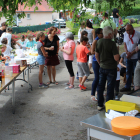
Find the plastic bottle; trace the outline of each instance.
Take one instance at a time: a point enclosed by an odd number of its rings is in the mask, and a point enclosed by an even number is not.
[[[10,63],[13,64],[14,64],[14,54],[12,53],[10,57],[11,59]]]
[[[9,60],[7,59],[5,63],[5,76],[8,76],[9,74]]]

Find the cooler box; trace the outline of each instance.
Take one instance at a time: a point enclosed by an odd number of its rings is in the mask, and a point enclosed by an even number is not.
[[[13,65],[9,65],[12,67],[13,71],[13,73],[19,73],[20,71],[20,65],[19,64],[15,64]]]
[[[128,112],[132,110],[135,110],[136,108],[136,104],[134,103],[120,101],[110,100],[109,101],[105,103],[106,111],[107,113],[109,109],[112,110],[123,112]]]

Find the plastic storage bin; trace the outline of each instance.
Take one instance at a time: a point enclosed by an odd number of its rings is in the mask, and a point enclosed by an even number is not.
[[[129,111],[137,109],[136,108],[136,104],[134,103],[120,101],[110,100],[109,101],[105,103],[106,111],[107,113],[109,109],[117,111],[125,112],[129,112]]]

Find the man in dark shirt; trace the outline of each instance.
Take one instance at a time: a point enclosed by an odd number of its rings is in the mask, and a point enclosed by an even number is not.
[[[107,82],[107,92],[106,101],[113,100],[114,96],[114,89],[116,80],[117,72],[117,61],[119,61],[119,55],[118,50],[116,44],[112,39],[114,35],[113,30],[110,26],[106,26],[105,28],[104,26],[103,32],[104,38],[98,40],[95,52],[95,56],[100,66],[99,80],[97,92],[98,94],[98,105],[97,109],[100,110],[104,108],[104,104],[103,106],[104,100],[103,93],[105,88],[106,80]]]
[[[113,11],[113,21],[115,22],[116,26],[117,30],[119,26],[119,10],[116,8],[114,8]]]
[[[0,38],[2,34],[4,32],[6,32],[6,26],[7,28],[6,22],[4,22],[1,24],[0,33]]]

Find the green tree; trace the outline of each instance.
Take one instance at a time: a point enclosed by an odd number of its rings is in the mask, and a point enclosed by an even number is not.
[[[4,16],[9,24],[12,24],[14,19],[13,17],[18,9],[19,4],[23,5],[23,3],[25,8],[26,6],[33,7],[31,6],[36,5],[38,2],[40,5],[42,0],[0,0],[0,6],[1,8],[0,17]],[[74,10],[74,16],[75,22],[79,22],[80,21],[80,17],[78,20],[77,16],[80,10],[83,14],[85,11],[83,10],[82,12],[83,7],[82,6],[83,3],[87,9],[92,2],[90,1],[92,0],[46,0],[54,9],[55,10],[59,11],[62,10]],[[97,11],[101,11],[103,9],[104,11],[107,10],[110,12],[111,12],[112,7],[116,6],[120,6],[124,14],[132,10],[132,6],[134,5],[136,1],[134,0],[96,0],[96,2],[97,4],[92,4],[92,8],[95,5],[96,5],[96,9]],[[24,12],[20,12],[22,13],[18,14],[19,18],[25,17],[25,13]],[[79,10],[79,5],[81,5],[81,7]],[[35,10],[37,10],[37,7],[35,7]],[[104,7],[102,6],[105,5]]]

